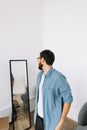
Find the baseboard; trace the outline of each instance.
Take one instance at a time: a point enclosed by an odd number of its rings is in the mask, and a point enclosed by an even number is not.
[[[4,117],[8,116],[9,118],[9,123],[11,121],[11,117],[12,113],[11,115],[12,111],[10,104],[9,106],[7,106],[1,109],[0,112],[0,117]]]
[[[11,106],[7,106],[1,109],[0,110],[0,117],[4,117],[8,116],[9,118],[9,122],[11,122],[12,109]],[[35,97],[31,97],[33,98],[30,98],[30,112],[31,112],[35,110]]]

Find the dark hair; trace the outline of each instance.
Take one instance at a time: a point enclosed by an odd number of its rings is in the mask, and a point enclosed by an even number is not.
[[[14,81],[14,77],[12,73],[11,74],[11,81]]]
[[[49,65],[52,65],[55,59],[55,56],[53,52],[49,50],[44,50],[40,52],[40,56],[42,59],[42,57],[47,61],[45,62]]]

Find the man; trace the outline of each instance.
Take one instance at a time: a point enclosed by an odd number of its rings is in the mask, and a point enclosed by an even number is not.
[[[54,53],[52,51],[48,50],[42,50],[44,51],[40,52],[40,56],[38,58],[38,67],[41,71],[39,73],[37,77],[36,95],[36,107],[34,115],[34,118],[35,130],[61,130],[61,129],[71,105],[71,103],[73,100],[73,99],[70,87],[64,75],[59,72],[52,67],[53,63],[55,59]]]
[[[13,90],[14,82],[14,77],[12,73],[11,74],[11,84]]]
[[[13,112],[12,110],[13,114],[12,119],[14,121],[16,121],[17,117],[17,113],[14,103],[14,99],[13,102]],[[13,92],[14,82],[15,80],[13,74],[11,72],[11,84],[12,90],[12,94],[13,96]]]

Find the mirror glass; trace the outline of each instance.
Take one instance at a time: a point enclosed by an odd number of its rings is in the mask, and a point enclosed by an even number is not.
[[[10,62],[10,73],[11,87],[12,103],[12,118],[13,130],[15,129],[16,130],[26,130],[30,128],[31,126],[30,111],[29,95],[29,88],[28,77],[28,73],[27,60],[12,60],[8,61]]]

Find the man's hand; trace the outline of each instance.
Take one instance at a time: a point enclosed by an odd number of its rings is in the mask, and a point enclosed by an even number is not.
[[[63,109],[60,121],[56,127],[55,130],[61,130],[61,129],[66,117],[71,105],[72,104],[66,103],[64,103],[63,108]]]
[[[61,122],[59,122],[55,129],[56,130],[61,130],[63,123]]]

